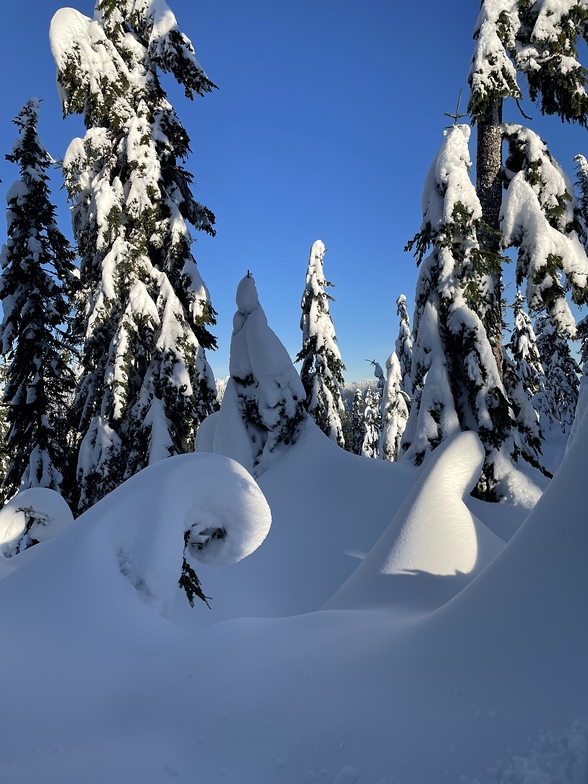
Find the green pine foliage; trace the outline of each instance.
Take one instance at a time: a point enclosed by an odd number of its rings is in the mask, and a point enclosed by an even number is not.
[[[576,122],[585,126],[588,120],[588,97],[586,90],[588,72],[578,60],[578,39],[588,40],[588,9],[582,0],[570,3],[554,4],[546,0],[483,0],[474,33],[477,42],[469,77],[471,92],[468,110],[474,122],[482,121],[488,116],[491,105],[506,98],[521,99],[523,95],[517,79],[524,75],[531,101],[537,103],[542,113],[559,116],[562,120]]]
[[[543,315],[536,320],[537,336],[537,346],[545,373],[545,387],[541,402],[540,414],[544,423],[544,429],[560,429],[566,436],[570,433],[576,410],[579,394],[581,370],[571,351],[569,337],[561,333],[549,315]]]
[[[81,372],[73,409],[81,447],[78,464],[79,508],[83,510],[148,463],[192,449],[199,422],[218,408],[214,379],[205,354],[217,344],[210,330],[216,316],[190,248],[193,240],[189,227],[214,235],[214,214],[192,197],[192,176],[183,165],[190,151],[188,135],[168,101],[160,80],[161,73],[172,73],[189,98],[211,92],[215,88],[198,63],[191,42],[181,33],[168,6],[122,0],[99,0],[92,20],[71,9],[59,10],[52,23],[52,47],[58,70],[58,82],[65,114],[82,113],[87,131],[84,138],[72,141],[64,160],[65,181],[72,205],[73,227],[81,258],[80,286],[72,335],[82,346]]]
[[[361,450],[361,454],[366,457],[373,458],[379,458],[379,446],[382,428],[381,403],[381,392],[379,389],[373,390],[368,388],[365,398],[365,405],[363,413],[363,425],[364,429]]]
[[[524,307],[524,298],[519,289],[513,304],[513,327],[505,356],[504,380],[507,393],[513,409],[521,442],[521,448],[527,460],[546,474],[542,461],[542,447],[544,435],[541,429],[539,412],[545,388],[545,376],[541,361],[531,320]]]
[[[414,327],[413,367],[414,398],[402,445],[403,453],[420,464],[428,452],[459,430],[475,430],[485,447],[486,460],[477,491],[484,498],[499,497],[500,469],[504,458],[517,459],[519,452],[512,409],[506,395],[496,357],[490,342],[487,321],[494,308],[491,278],[499,259],[496,254],[481,251],[479,237],[483,224],[481,207],[469,177],[469,126],[456,125],[446,131],[444,142],[428,174],[423,197],[424,212],[421,232],[409,243],[408,248],[416,248],[420,271],[417,287]]]
[[[334,298],[325,290],[333,285],[324,276],[324,257],[326,249],[322,241],[316,241],[311,248],[304,293],[301,304],[302,309],[301,328],[303,335],[301,350],[295,359],[302,362],[300,376],[306,392],[305,407],[320,429],[330,438],[343,447],[345,442],[341,420],[343,409],[341,389],[344,384],[343,372],[345,368],[338,347],[328,303]]]
[[[6,452],[10,457],[2,482],[2,495],[6,500],[22,489],[39,486],[70,494],[72,485],[67,486],[68,466],[71,459],[66,421],[74,385],[64,334],[69,315],[71,293],[75,286],[74,253],[56,224],[55,209],[50,200],[48,170],[54,163],[40,141],[37,131],[40,102],[32,98],[22,109],[15,120],[19,135],[12,152],[5,157],[19,168],[20,177],[8,191],[7,240],[1,255],[0,299],[3,307],[3,319],[0,328],[0,343],[5,359],[3,401],[6,407]]]

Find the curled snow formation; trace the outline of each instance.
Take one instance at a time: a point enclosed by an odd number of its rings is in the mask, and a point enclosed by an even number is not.
[[[68,505],[59,493],[47,488],[35,487],[17,493],[0,511],[0,557],[9,558],[26,549],[33,543],[45,541],[63,532],[73,520],[73,515]]]
[[[257,549],[267,536],[271,523],[271,512],[262,492],[244,468],[229,458],[219,455],[201,453],[180,455],[155,463],[134,476],[82,515],[74,527],[89,534],[88,527],[92,527],[91,540],[131,583],[136,589],[141,599],[162,615],[166,615],[172,605],[181,572],[184,554],[189,558],[214,566],[224,566],[238,562]]]
[[[504,543],[473,515],[462,499],[476,484],[484,461],[484,450],[478,436],[472,432],[461,432],[446,441],[429,455],[423,465],[422,473],[387,529],[357,569],[325,606],[331,610],[375,606],[390,606],[432,611],[445,603],[477,575],[500,552]]]

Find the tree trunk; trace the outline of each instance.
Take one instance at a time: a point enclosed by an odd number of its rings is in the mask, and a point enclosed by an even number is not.
[[[489,228],[480,232],[479,238],[482,250],[499,255],[501,250],[499,216],[502,199],[502,143],[503,137],[501,125],[502,121],[502,100],[496,100],[489,108],[484,117],[477,121],[476,191],[481,204],[483,220]],[[502,287],[503,289],[501,268],[498,258],[495,267],[489,270],[490,288],[489,307],[483,319],[497,364],[499,373],[502,379]]]

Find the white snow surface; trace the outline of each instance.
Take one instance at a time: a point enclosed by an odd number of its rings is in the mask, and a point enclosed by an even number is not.
[[[44,487],[34,487],[19,492],[0,509],[0,559],[12,556],[14,548],[26,531],[30,538],[40,542],[46,541],[63,532],[73,521],[73,515],[68,505],[59,493]]]
[[[575,432],[561,468],[512,539],[523,509],[467,501],[475,516],[467,513],[461,499],[474,481],[481,454],[475,436],[465,433],[451,439],[419,467],[362,458],[343,452],[309,421],[299,439],[258,480],[272,510],[273,524],[266,539],[251,556],[221,572],[198,563],[197,570],[213,609],[201,603],[191,610],[177,588],[168,618],[162,618],[160,602],[149,601],[138,574],[151,586],[159,578],[162,598],[177,578],[177,537],[194,518],[188,511],[203,511],[202,493],[208,491],[215,515],[235,477],[254,495],[252,479],[219,456],[200,454],[165,460],[137,475],[50,542],[31,548],[20,567],[0,581],[0,663],[2,674],[0,780],[5,784],[102,784],[106,781],[162,784],[170,779],[208,784],[293,784],[324,781],[328,784],[491,784],[576,784],[587,777],[588,651],[585,492],[588,457],[588,409],[583,399]],[[373,566],[390,560],[396,571],[384,577],[406,581],[403,595],[376,591]],[[439,550],[430,546],[437,522],[455,546]],[[402,598],[421,594],[422,572],[436,579],[417,607]],[[356,567],[357,610],[341,599]],[[457,585],[457,571],[473,579],[457,593],[444,585]],[[125,560],[117,554],[125,545],[136,557]],[[499,538],[511,539],[492,561]],[[198,480],[200,464],[210,467],[206,481]],[[229,512],[239,527],[239,501]],[[253,508],[248,524],[257,529],[258,512]],[[319,609],[331,600],[343,609]],[[497,536],[482,532],[487,522]]]
[[[394,518],[376,544],[343,586],[326,605],[328,609],[339,609],[381,606],[398,606],[413,609],[436,609],[480,573],[503,548],[504,542],[472,515],[462,499],[465,493],[471,492],[479,477],[484,458],[484,448],[474,432],[463,432],[445,441],[426,458],[417,481]]]

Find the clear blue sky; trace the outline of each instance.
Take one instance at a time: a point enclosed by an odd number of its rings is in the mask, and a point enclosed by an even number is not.
[[[467,103],[467,73],[473,45],[471,35],[479,3],[466,0],[425,0],[418,3],[394,3],[369,0],[217,0],[168,0],[182,29],[192,40],[201,63],[220,91],[191,103],[168,81],[172,103],[191,136],[193,153],[187,166],[195,175],[197,197],[217,214],[217,237],[198,236],[194,251],[217,313],[219,350],[208,355],[216,376],[226,376],[236,283],[251,269],[270,324],[293,356],[300,348],[300,303],[310,246],[318,238],[326,243],[325,272],[335,286],[331,311],[349,381],[371,375],[364,358],[385,362],[397,334],[395,298],[405,292],[411,311],[417,271],[412,257],[402,247],[420,226],[420,197],[425,174],[440,143],[444,126],[450,122],[442,113],[453,110],[461,87]],[[54,158],[62,157],[71,138],[84,132],[78,117],[62,121],[47,33],[51,16],[63,4],[57,0],[22,0],[4,7],[0,39],[1,90],[0,115],[0,204],[18,171],[2,157],[10,150],[17,131],[11,122],[22,104],[32,95],[44,99],[39,134]],[[545,138],[562,165],[573,175],[572,157],[578,152],[588,153],[587,133],[551,119],[529,124]],[[53,193],[64,232],[70,233],[67,207],[57,173]],[[74,7],[92,16],[93,0],[80,0]],[[525,102],[526,112],[537,119],[538,111]],[[5,238],[5,222],[0,218],[0,242]],[[516,106],[507,119],[517,119]]]

